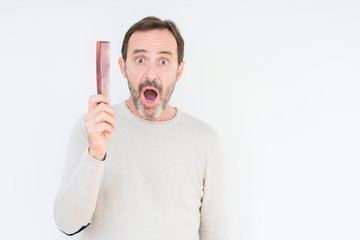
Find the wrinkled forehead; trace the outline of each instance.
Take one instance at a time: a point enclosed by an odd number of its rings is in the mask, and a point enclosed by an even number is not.
[[[170,51],[174,57],[177,57],[177,45],[176,40],[172,33],[166,29],[159,30],[161,29],[157,29],[155,30],[139,31],[135,31],[131,36],[128,43],[128,54],[131,55],[138,50],[145,50],[149,53],[156,53],[164,51]]]

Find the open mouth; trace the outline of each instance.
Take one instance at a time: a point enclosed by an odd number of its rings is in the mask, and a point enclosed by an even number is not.
[[[151,88],[147,88],[143,93],[143,95],[147,103],[151,104],[152,103],[155,101],[158,95],[157,91],[155,89]]]

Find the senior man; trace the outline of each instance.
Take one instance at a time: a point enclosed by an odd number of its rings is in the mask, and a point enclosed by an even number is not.
[[[112,106],[108,97],[99,94],[89,97],[88,112],[78,120],[73,129],[69,142],[62,182],[55,200],[54,213],[56,223],[60,230],[69,236],[79,233],[81,239],[158,240],[226,240],[225,201],[224,163],[221,143],[217,132],[207,124],[168,104],[176,83],[181,77],[184,66],[184,41],[175,24],[168,20],[163,21],[155,17],[146,17],[130,27],[123,40],[122,56],[119,60],[120,70],[128,82],[130,97],[123,102]]]

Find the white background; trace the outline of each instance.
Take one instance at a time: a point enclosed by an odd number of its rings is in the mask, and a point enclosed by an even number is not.
[[[96,40],[107,40],[112,42],[111,59],[111,96],[114,104],[124,100],[129,96],[126,80],[121,75],[117,64],[123,36],[131,25],[145,16],[154,15],[164,19],[169,18],[176,22],[185,40],[185,67],[183,76],[176,87],[171,104],[209,123],[218,130],[225,144],[229,161],[230,197],[229,203],[230,233],[231,239],[267,240],[310,239],[360,239],[360,162],[360,108],[360,1],[322,1],[318,0],[286,1],[128,1],[0,1],[0,12],[1,127],[0,210],[1,239],[69,239],[57,229],[53,219],[53,201],[60,183],[68,137],[75,120],[87,110],[88,97],[96,93],[95,62]]]

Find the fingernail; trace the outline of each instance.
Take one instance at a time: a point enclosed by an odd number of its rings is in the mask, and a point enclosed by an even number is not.
[[[110,102],[112,100],[108,97],[105,99]]]

